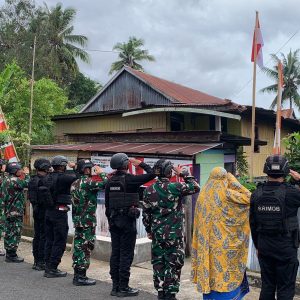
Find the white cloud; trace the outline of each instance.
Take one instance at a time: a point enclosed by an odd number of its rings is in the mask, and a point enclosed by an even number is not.
[[[252,78],[252,66],[250,59],[252,37],[256,10],[260,11],[260,21],[265,44],[263,51],[265,62],[269,61],[269,54],[277,51],[299,27],[299,6],[297,0],[287,0],[283,2],[278,0],[254,0],[250,1],[232,0],[136,0],[63,0],[64,7],[71,6],[77,9],[77,16],[74,24],[76,33],[86,35],[89,39],[88,49],[111,50],[115,43],[126,41],[130,35],[145,39],[145,46],[156,58],[156,62],[144,64],[146,71],[154,75],[224,98],[229,98],[239,103],[251,104],[252,84],[244,85]],[[109,78],[108,73],[111,63],[116,60],[118,54],[112,53],[90,52],[91,58],[91,65],[79,63],[84,73],[103,84],[107,82]],[[280,51],[287,53],[290,48],[295,49],[300,48],[300,32]],[[268,107],[274,97],[257,93],[257,105],[264,107]],[[260,72],[257,76],[257,90],[269,84],[269,79]],[[54,0],[37,0],[37,4],[41,4],[45,1],[51,8],[58,2]]]

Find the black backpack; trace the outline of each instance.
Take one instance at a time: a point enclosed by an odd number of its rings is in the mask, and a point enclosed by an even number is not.
[[[41,193],[43,193],[44,197],[46,200],[47,201],[46,206],[49,207],[54,206],[57,200],[57,186],[59,174],[57,173],[49,173],[44,179],[43,181],[44,185],[42,191],[41,189]]]
[[[282,184],[277,188],[270,190],[264,189],[264,185],[258,186],[256,198],[254,202],[255,214],[255,219],[257,226],[257,231],[266,234],[270,234],[287,233],[289,229],[288,227],[286,213],[286,205],[285,201],[286,195],[286,184]]]
[[[28,198],[30,202],[33,206],[39,204],[38,189],[42,178],[36,175],[32,177],[31,178],[28,185]]]
[[[49,176],[41,177],[40,177],[36,175],[30,179],[28,186],[28,197],[32,205],[35,206],[47,207],[53,205],[53,201],[50,189],[47,178]]]

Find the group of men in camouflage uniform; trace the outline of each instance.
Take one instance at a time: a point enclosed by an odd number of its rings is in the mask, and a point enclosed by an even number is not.
[[[152,241],[152,260],[154,276],[154,286],[158,292],[158,299],[176,299],[176,294],[179,290],[180,275],[184,260],[183,221],[183,197],[196,193],[201,189],[193,177],[174,167],[170,161],[162,159],[157,161],[153,169],[137,160],[131,161],[134,165],[142,167],[149,174],[126,177],[128,173],[129,160],[126,154],[119,153],[112,156],[112,168],[116,169],[116,173],[110,174],[110,180],[100,167],[96,166],[89,160],[79,160],[72,179],[66,177],[66,170],[67,158],[60,156],[55,157],[51,162],[45,159],[37,159],[34,166],[38,173],[29,180],[28,169],[21,170],[21,166],[17,163],[8,164],[6,171],[9,175],[1,177],[0,212],[0,237],[4,218],[5,235],[4,242],[6,253],[6,262],[20,262],[24,260],[16,255],[16,251],[20,240],[25,203],[23,189],[29,185],[29,198],[33,207],[35,226],[35,234],[33,245],[34,264],[32,269],[39,270],[46,270],[44,276],[49,278],[66,276],[66,272],[59,271],[57,267],[65,250],[68,227],[66,214],[69,209],[68,205],[72,203],[72,216],[75,229],[74,238],[73,264],[74,272],[73,285],[94,285],[97,281],[87,278],[86,273],[90,263],[90,256],[95,244],[97,192],[106,189],[105,194],[109,201],[106,206],[110,232],[114,237],[114,247],[124,247],[120,251],[119,263],[117,271],[113,254],[111,261],[111,274],[114,286],[111,295],[121,297],[134,296],[138,295],[138,290],[129,288],[128,284],[134,248],[125,246],[115,241],[128,233],[125,228],[115,229],[116,224],[125,217],[133,220],[132,224],[136,223],[135,219],[139,216],[138,206],[136,202],[124,201],[130,206],[122,207],[114,206],[113,201],[130,196],[134,197],[141,185],[156,177],[155,182],[144,190],[143,198],[140,202],[143,209],[143,222],[149,237]],[[183,178],[183,182],[169,182],[174,173]],[[116,195],[118,179],[122,181],[121,187],[125,185],[120,191],[122,197]],[[129,256],[128,265],[123,273],[121,262]],[[47,224],[47,219],[54,222],[54,227],[44,231]],[[126,286],[122,286],[122,281],[116,282],[116,276],[121,279],[126,277]],[[97,180],[92,179],[92,168],[98,176]],[[55,228],[55,222],[65,229]],[[108,186],[112,186],[113,194],[110,194]],[[55,169],[54,176],[51,171],[51,164]],[[55,240],[53,236],[61,236],[59,241]],[[131,231],[136,235],[136,229]],[[126,250],[132,252],[125,254]]]
[[[3,232],[4,234],[4,247],[6,251],[6,262],[22,262],[25,260],[17,255],[17,250],[21,237],[25,204],[25,199],[23,190],[28,186],[29,178],[29,169],[27,168],[22,169],[21,165],[16,162],[8,163],[4,170],[4,161],[1,160],[1,171],[0,194],[0,238]],[[4,251],[1,251],[1,256],[5,255]]]

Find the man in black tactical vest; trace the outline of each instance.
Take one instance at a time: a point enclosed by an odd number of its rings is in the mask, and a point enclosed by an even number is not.
[[[49,174],[46,179],[47,185],[50,189],[52,201],[47,206],[45,218],[45,232],[46,236],[45,251],[45,270],[44,277],[50,278],[61,277],[65,277],[67,273],[61,271],[57,268],[61,261],[66,246],[68,233],[68,216],[67,214],[70,209],[68,206],[72,204],[71,200],[70,189],[72,183],[77,179],[75,174],[66,174],[66,169],[67,165],[72,168],[76,167],[74,163],[69,163],[65,156],[55,156],[51,162],[54,172]]]
[[[136,159],[129,159],[127,155],[123,153],[118,153],[112,156],[110,164],[112,169],[117,170],[111,177],[106,185],[105,196],[106,215],[109,222],[109,228],[111,236],[111,243],[112,251],[110,261],[110,273],[113,284],[111,295],[120,297],[137,296],[139,291],[130,287],[129,286],[130,268],[133,261],[137,230],[136,229],[136,220],[140,214],[138,207],[139,203],[139,197],[138,190],[140,186],[156,177],[150,166]],[[133,175],[128,173],[129,160],[134,165],[140,167],[145,170],[147,174],[137,175]]]
[[[45,217],[46,207],[49,200],[48,199],[47,191],[48,189],[45,185],[44,180],[49,171],[51,167],[50,161],[46,159],[42,158],[38,159],[34,162],[34,167],[36,170],[36,175],[31,176],[28,186],[28,198],[32,204],[34,224],[34,236],[32,246],[32,250],[34,259],[34,263],[32,269],[39,271],[45,270],[45,262],[44,258],[45,246]]]
[[[268,176],[268,181],[258,186],[256,191],[252,195],[250,209],[250,223],[252,238],[257,251],[261,271],[262,287],[259,300],[274,300],[277,291],[277,300],[292,300],[295,293],[295,284],[298,266],[297,252],[299,245],[299,228],[297,216],[297,212],[300,205],[300,191],[296,187],[284,182],[286,177],[289,173],[289,167],[287,159],[280,155],[274,155],[267,158],[264,167],[264,171]]]

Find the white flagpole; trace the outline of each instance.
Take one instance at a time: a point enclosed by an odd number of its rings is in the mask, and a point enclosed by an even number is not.
[[[254,50],[253,73],[253,77],[252,98],[252,113],[251,134],[251,143],[250,164],[250,181],[253,182],[254,172],[254,155],[255,135],[255,112],[256,92],[256,69],[257,49],[256,33],[256,29],[258,26],[258,11],[256,11],[256,17],[254,35],[254,46],[253,44]]]

